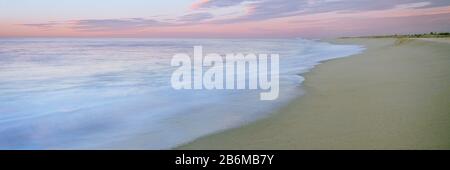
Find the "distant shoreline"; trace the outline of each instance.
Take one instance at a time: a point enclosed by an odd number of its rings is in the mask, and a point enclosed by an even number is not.
[[[450,38],[450,33],[448,32],[429,32],[431,33],[419,34],[403,34],[385,35],[368,36],[350,37],[341,37],[342,39],[361,38]]]

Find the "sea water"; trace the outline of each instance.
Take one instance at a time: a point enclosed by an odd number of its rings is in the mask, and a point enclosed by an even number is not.
[[[306,72],[322,61],[356,54],[362,51],[364,47],[353,45],[336,45],[319,41],[300,39],[126,39],[122,39],[39,38],[22,39],[6,38],[0,40],[0,149],[169,149],[209,134],[240,126],[265,117],[273,111],[302,94],[301,85],[304,80],[301,74]],[[216,53],[224,55],[229,53],[280,54],[280,92],[278,100],[262,101],[259,98],[260,90],[176,90],[170,84],[171,75],[176,68],[169,65],[174,54],[181,53],[192,54],[195,45],[202,45],[204,53]]]

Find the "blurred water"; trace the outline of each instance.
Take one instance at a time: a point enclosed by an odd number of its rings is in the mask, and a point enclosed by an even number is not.
[[[232,39],[18,39],[0,39],[0,149],[98,149],[105,148],[128,149],[168,149],[205,135],[244,124],[266,116],[272,110],[282,105],[301,94],[299,88],[303,79],[299,74],[307,71],[323,60],[347,56],[363,51],[362,47],[350,45],[336,45],[315,41],[300,39],[260,39],[256,40]],[[170,76],[175,68],[170,66],[171,57],[177,53],[187,53],[193,56],[193,45],[202,45],[205,54],[212,52],[221,54],[234,53],[280,53],[280,98],[274,101],[260,101],[258,90],[173,90],[170,85]]]

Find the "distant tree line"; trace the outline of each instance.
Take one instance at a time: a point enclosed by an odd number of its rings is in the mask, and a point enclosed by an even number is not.
[[[388,35],[370,36],[363,36],[358,38],[445,38],[450,37],[450,33],[448,32],[429,32],[431,33],[417,34],[404,34],[398,35],[400,34]],[[351,37],[342,37],[345,38],[353,38]]]

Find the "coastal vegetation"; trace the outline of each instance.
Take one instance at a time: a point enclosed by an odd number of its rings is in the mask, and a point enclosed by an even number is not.
[[[358,38],[450,38],[450,32],[429,32],[431,33],[415,34],[400,34],[386,35],[368,36],[361,36],[356,38]],[[356,37],[342,37],[345,38],[354,38]]]

